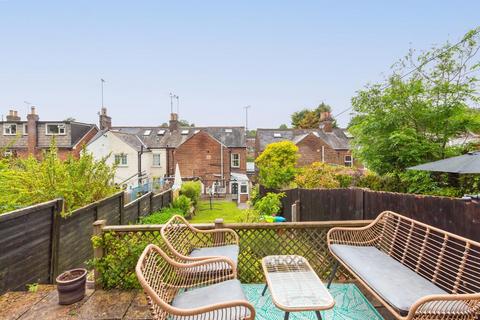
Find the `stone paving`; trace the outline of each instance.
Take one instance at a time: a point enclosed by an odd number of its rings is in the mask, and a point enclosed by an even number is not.
[[[129,291],[111,290],[107,291],[99,290],[87,290],[85,298],[81,301],[72,305],[66,306],[62,306],[58,304],[58,296],[55,286],[49,285],[41,285],[36,292],[8,292],[0,297],[0,320],[52,320],[56,319],[65,320],[77,319],[88,320],[147,320],[151,319],[150,313],[145,296],[141,291],[137,290]],[[372,297],[362,290],[365,295],[384,318],[386,320],[393,320],[394,318],[376,301]]]

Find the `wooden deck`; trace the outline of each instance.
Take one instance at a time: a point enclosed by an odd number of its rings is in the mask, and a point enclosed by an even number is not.
[[[143,292],[137,290],[131,291],[126,291],[112,290],[108,291],[98,290],[88,290],[85,298],[81,301],[75,304],[67,306],[60,306],[58,303],[58,296],[55,287],[51,285],[43,285],[35,292],[8,292],[0,297],[0,320],[52,320],[56,319],[67,320],[73,319],[92,320],[145,320],[152,319]],[[366,295],[385,320],[394,320],[387,311],[367,295]]]

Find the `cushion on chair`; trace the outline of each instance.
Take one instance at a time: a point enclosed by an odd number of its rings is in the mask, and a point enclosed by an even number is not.
[[[397,309],[402,316],[406,315],[413,304],[420,298],[428,295],[437,294],[449,294],[443,290],[380,250],[374,247],[366,247],[334,244],[330,246],[331,251],[344,263],[350,268],[372,289],[393,307]]]
[[[172,306],[181,309],[189,309],[202,307],[220,303],[230,302],[238,300],[243,301],[247,301],[239,280],[233,279],[235,280],[230,280],[204,287],[192,289],[177,295],[172,302]],[[232,318],[241,319],[249,316],[250,314],[249,310],[245,308],[241,308],[241,313],[232,311]],[[211,319],[208,317],[204,319]],[[229,314],[224,312],[225,315]],[[213,314],[211,316],[213,319]]]
[[[227,245],[225,246],[212,247],[200,248],[196,248],[190,253],[190,257],[225,257],[229,258],[233,261],[235,266],[237,265],[238,256],[239,252],[239,248],[238,245]]]

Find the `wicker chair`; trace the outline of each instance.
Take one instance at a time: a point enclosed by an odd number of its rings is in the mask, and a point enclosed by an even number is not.
[[[179,320],[210,319],[214,320],[221,319],[239,319],[255,319],[255,309],[246,299],[240,283],[224,265],[233,267],[228,259],[220,258],[215,258],[183,264],[173,260],[157,246],[150,244],[145,249],[140,257],[136,266],[136,274],[142,287],[147,295],[154,319],[170,319]],[[191,268],[201,268],[218,270],[214,273],[209,272],[199,276],[192,277]]]
[[[338,261],[331,276],[329,286],[333,278],[339,262],[350,272],[398,319],[411,320],[447,319],[452,320],[475,320],[480,314],[480,243],[456,235],[389,211],[384,211],[369,226],[358,228],[333,228],[328,232],[327,239],[330,252]]]
[[[237,263],[239,251],[239,237],[232,229],[199,230],[188,223],[186,219],[181,216],[175,215],[161,228],[161,235],[166,245],[173,255],[177,262],[182,262],[200,261],[208,258],[221,257],[231,260],[233,267],[230,271],[236,274]],[[226,266],[230,268],[230,265]]]

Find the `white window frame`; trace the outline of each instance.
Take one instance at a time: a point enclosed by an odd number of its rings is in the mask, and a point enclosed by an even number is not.
[[[161,159],[161,154],[159,153],[153,153],[152,156],[152,166],[155,167],[161,167],[162,160]],[[156,157],[158,159],[158,163],[155,162]]]
[[[238,153],[232,153],[231,156],[231,167],[234,168],[240,168],[240,154]],[[238,156],[238,159],[235,159],[235,156]],[[235,164],[235,162],[237,162],[238,160],[238,164]]]
[[[248,183],[246,182],[241,182],[239,186],[238,192],[240,193],[238,194],[246,194],[250,193],[248,191],[249,187],[248,189]],[[246,188],[246,192],[242,192],[242,187],[245,187]]]
[[[11,136],[15,136],[16,135],[18,131],[18,127],[16,123],[4,123],[3,126],[3,135]],[[11,133],[11,128],[14,127],[15,127],[15,133]],[[9,132],[7,132],[7,129],[9,129]]]
[[[28,135],[28,124],[26,123],[24,123],[22,128],[23,132],[22,134],[24,135]]]
[[[121,154],[115,154],[114,159],[115,164],[119,167],[128,167],[128,155],[124,153],[119,153]],[[118,156],[118,160],[117,158]],[[126,161],[123,161],[124,160]]]
[[[45,131],[47,136],[66,135],[66,125],[63,123],[47,123],[45,126]],[[59,128],[58,133],[50,133],[48,130],[49,126],[56,126]],[[63,127],[63,132],[61,132],[61,128]]]
[[[4,151],[3,156],[6,157],[13,157],[14,155],[14,154],[13,150],[8,149]]]
[[[344,166],[351,167],[353,166],[353,157],[350,155],[345,155],[344,158]],[[349,159],[351,160],[347,160],[347,157],[351,158]]]

